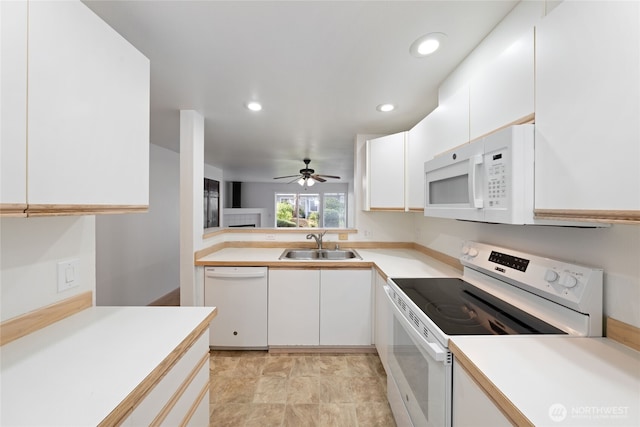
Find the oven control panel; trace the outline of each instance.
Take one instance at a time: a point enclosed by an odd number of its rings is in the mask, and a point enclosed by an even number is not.
[[[471,268],[548,299],[583,313],[591,313],[593,309],[602,310],[602,285],[603,273],[602,269],[588,267],[551,259],[482,243],[468,241],[463,244],[460,260],[465,267]]]

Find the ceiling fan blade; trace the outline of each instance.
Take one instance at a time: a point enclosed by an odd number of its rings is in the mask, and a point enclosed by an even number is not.
[[[299,175],[292,175],[286,176],[274,177],[273,179],[291,178],[296,177],[300,177],[301,175],[297,174]]]
[[[317,174],[319,175],[314,175],[314,180],[316,176],[327,178],[337,179],[341,179],[340,178],[339,176],[327,175],[321,174]]]
[[[302,178],[304,177],[300,175],[296,175],[294,179],[286,183],[289,184],[296,182],[301,178]]]
[[[318,175],[313,175],[309,178],[312,178],[316,181],[321,182],[326,182],[326,180],[320,176]]]

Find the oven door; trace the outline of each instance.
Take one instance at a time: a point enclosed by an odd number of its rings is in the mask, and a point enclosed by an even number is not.
[[[388,398],[398,426],[432,427],[451,426],[452,373],[450,352],[437,343],[429,342],[407,320],[394,303],[390,295],[391,289],[387,284],[385,290],[387,301],[393,313],[392,325],[390,332],[388,360],[391,380],[388,389]]]
[[[482,141],[476,141],[426,162],[424,167],[425,175],[425,207],[424,212],[425,216],[439,217],[469,220],[483,220],[484,213],[483,192],[484,172],[483,174],[484,146]]]

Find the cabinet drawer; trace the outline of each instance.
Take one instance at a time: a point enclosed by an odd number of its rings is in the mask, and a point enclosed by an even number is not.
[[[182,408],[182,402],[186,395],[191,396],[193,387],[197,387],[196,396],[208,379],[208,356],[209,352],[208,333],[204,332],[195,343],[177,362],[133,411],[122,425],[128,426],[149,425],[162,414],[167,417],[172,416],[172,420],[178,406]],[[180,421],[195,402],[195,397],[193,398],[181,414]],[[173,397],[181,391],[185,393],[179,396]],[[184,383],[191,380],[189,384]]]

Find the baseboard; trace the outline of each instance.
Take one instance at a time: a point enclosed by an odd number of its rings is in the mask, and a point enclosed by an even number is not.
[[[148,304],[148,306],[180,306],[180,288],[177,288],[155,300]]]

